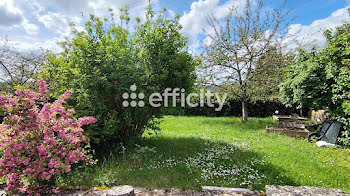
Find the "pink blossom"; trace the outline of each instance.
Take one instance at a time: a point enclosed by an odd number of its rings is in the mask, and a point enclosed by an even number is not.
[[[42,80],[38,80],[37,83],[39,88],[39,92],[43,95],[48,93],[48,88],[46,82],[47,81]]]
[[[90,163],[90,158],[83,152],[82,144],[87,143],[87,139],[83,134],[84,130],[80,126],[96,123],[96,119],[92,117],[87,117],[78,119],[72,118],[75,110],[65,108],[62,104],[71,96],[72,91],[66,91],[58,100],[53,103],[45,103],[41,110],[37,104],[37,100],[43,101],[47,100],[45,97],[48,92],[47,85],[45,81],[39,79],[38,84],[40,93],[32,92],[28,90],[18,90],[15,92],[17,96],[11,95],[0,95],[0,110],[5,112],[4,124],[0,124],[0,151],[3,152],[0,158],[0,178],[6,176],[7,181],[5,190],[19,192],[26,190],[26,194],[34,194],[31,190],[31,185],[25,185],[21,176],[32,179],[49,180],[56,174],[71,172],[71,164],[81,161],[85,163]]]
[[[78,119],[79,123],[80,126],[87,125],[91,124],[96,123],[97,120],[93,117],[83,117],[85,118],[80,118]]]
[[[9,101],[9,104],[14,105],[18,103],[18,100],[14,98],[11,98],[7,101]]]

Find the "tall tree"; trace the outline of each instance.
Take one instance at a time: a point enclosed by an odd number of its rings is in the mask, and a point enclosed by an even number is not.
[[[33,87],[33,83],[39,71],[42,67],[45,61],[46,56],[48,52],[46,51],[34,51],[20,52],[18,51],[10,45],[8,40],[5,36],[0,42],[0,90],[8,91],[12,91],[16,86],[25,86],[28,88]]]
[[[236,97],[242,102],[242,113],[243,121],[248,121],[248,116],[247,105],[251,100],[252,87],[257,81],[259,74],[257,74],[259,61],[273,48],[279,54],[283,55],[284,49],[283,38],[285,38],[289,24],[287,17],[291,10],[284,9],[286,0],[281,7],[273,10],[265,9],[263,0],[260,0],[257,4],[253,3],[249,0],[247,0],[243,10],[232,7],[224,22],[215,18],[214,16],[210,16],[208,20],[211,30],[207,31],[208,41],[204,43],[205,51],[203,55],[203,64],[202,66],[205,77],[209,82],[216,85],[229,84],[232,88]]]

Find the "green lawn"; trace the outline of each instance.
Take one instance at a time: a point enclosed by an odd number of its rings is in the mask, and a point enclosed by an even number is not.
[[[217,118],[213,117],[178,117],[166,116],[161,126],[161,132],[157,135],[145,136],[138,146],[131,151],[126,152],[121,149],[109,156],[94,167],[78,169],[71,174],[58,179],[58,183],[73,186],[81,185],[88,186],[111,186],[115,184],[129,184],[137,187],[160,188],[166,188],[175,187],[183,189],[199,189],[203,185],[227,186],[232,187],[243,187],[254,189],[263,190],[266,184],[288,185],[299,186],[303,185],[314,186],[321,186],[331,188],[339,188],[350,193],[350,150],[319,148],[305,140],[292,138],[275,134],[265,134],[265,126],[274,122],[269,118],[250,118],[248,123],[241,122],[240,118],[232,117]]]

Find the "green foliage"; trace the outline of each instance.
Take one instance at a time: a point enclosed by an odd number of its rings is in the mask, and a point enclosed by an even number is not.
[[[272,48],[257,60],[256,66],[251,72],[249,78],[246,79],[246,91],[245,93],[249,102],[254,103],[258,101],[279,101],[279,86],[283,78],[283,73],[290,63],[294,55],[290,54],[284,54],[276,49]],[[232,84],[227,82],[220,86],[218,91],[224,93],[229,91],[229,98],[233,100],[239,100],[243,95],[238,84]]]
[[[279,85],[282,81],[283,75],[284,70],[288,67],[294,57],[294,53],[284,53],[279,49],[271,47],[264,55],[259,58],[257,64],[256,68],[252,72],[250,78],[248,81],[247,90],[248,95],[251,102],[262,101],[274,101],[279,102]]]
[[[325,65],[320,63],[318,59],[319,56],[315,50],[309,52],[304,50],[300,50],[298,55],[296,59],[293,63],[285,72],[285,78],[283,83],[280,89],[280,93],[285,102],[291,104],[295,104],[299,107],[310,107],[316,109],[320,109],[330,105],[332,96],[330,86],[333,84],[327,79],[326,74]]]
[[[281,95],[287,103],[296,103],[303,106],[308,106],[314,109],[329,108],[333,115],[339,118],[347,125],[349,125],[350,107],[350,72],[349,68],[350,50],[350,23],[346,23],[337,28],[335,32],[328,30],[324,33],[327,39],[327,45],[319,51],[314,50],[310,52],[301,51],[297,59],[287,72],[284,82],[281,87]],[[350,144],[349,132],[347,131],[344,136],[343,143]]]
[[[187,39],[179,32],[181,28],[178,22],[178,18],[173,19],[165,18],[163,11],[156,16],[150,5],[146,13],[147,21],[136,20],[136,26],[130,31],[128,27],[130,19],[126,8],[121,9],[121,16],[118,23],[114,22],[112,9],[110,18],[102,20],[90,14],[90,19],[86,22],[84,31],[77,31],[72,24],[74,36],[61,44],[65,51],[58,55],[51,55],[42,75],[56,91],[52,96],[56,96],[66,89],[75,89],[74,101],[70,103],[76,110],[79,115],[92,115],[98,119],[96,126],[86,131],[95,143],[101,143],[107,141],[127,141],[131,138],[141,136],[145,129],[155,127],[156,121],[151,120],[162,115],[162,109],[149,107],[147,96],[154,92],[161,92],[166,88],[184,88],[189,92],[194,82],[193,72],[197,62],[186,50]],[[122,107],[122,94],[130,91],[130,86],[134,84],[138,87],[136,93],[144,93],[146,106],[142,108]]]

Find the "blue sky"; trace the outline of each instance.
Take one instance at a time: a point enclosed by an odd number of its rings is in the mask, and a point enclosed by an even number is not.
[[[287,3],[287,8],[294,8],[292,15],[299,16],[295,21],[295,23],[299,23],[307,25],[312,23],[315,20],[325,18],[327,17],[336,10],[348,6],[350,1],[342,0],[289,0]],[[187,0],[160,0],[159,2],[160,6],[164,6],[169,9],[173,10],[173,11],[182,15],[185,12],[189,12],[191,8],[191,4],[195,1]],[[278,0],[265,0],[265,4],[268,6],[275,7],[281,4],[282,1]],[[224,4],[228,0],[220,1],[219,5],[220,4]]]
[[[62,40],[64,36],[69,35],[69,29],[67,25],[69,21],[74,21],[77,25],[82,25],[84,20],[81,16],[81,10],[85,13],[94,13],[95,15],[102,16],[106,14],[106,11],[110,6],[116,10],[126,4],[130,4],[130,9],[131,17],[142,16],[148,1],[149,0],[48,0],[0,0],[0,37],[7,36],[13,45],[20,50],[35,49],[41,47],[50,49],[54,51],[60,51],[56,42]],[[317,45],[323,45],[325,41],[322,35],[322,31],[327,28],[333,28],[342,24],[343,21],[350,21],[347,8],[350,4],[350,0],[289,0],[286,6],[288,8],[294,8],[291,16],[298,16],[291,27],[291,32],[298,32],[298,40],[305,43],[304,40],[314,39],[312,44]],[[244,6],[245,0],[157,0],[152,2],[156,9],[164,6],[168,9],[170,15],[177,13],[181,15],[180,22],[183,26],[183,33],[189,37],[189,51],[196,52],[200,46],[200,41],[206,38],[201,29],[209,28],[205,21],[208,14],[213,14],[222,20],[227,12],[228,8],[232,6]],[[265,5],[270,8],[276,7],[282,3],[282,0],[265,0]]]

